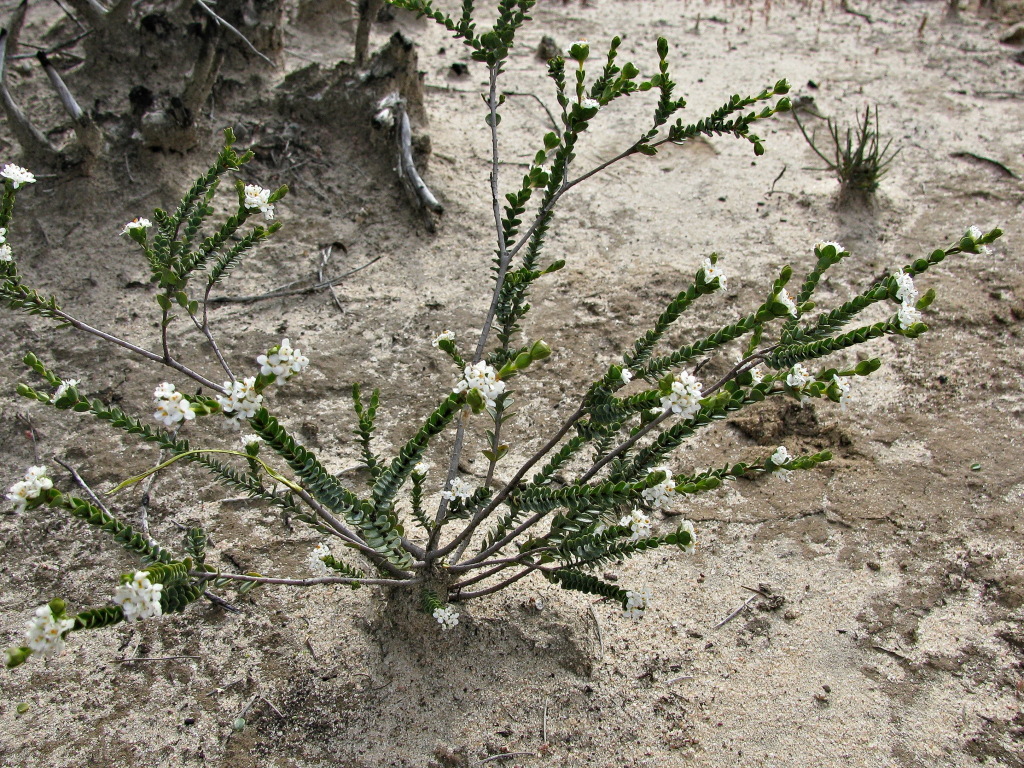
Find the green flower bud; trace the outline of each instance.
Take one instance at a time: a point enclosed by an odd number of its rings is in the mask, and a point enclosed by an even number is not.
[[[536,361],[544,359],[550,356],[552,352],[551,348],[543,340],[539,340],[534,343],[529,352],[529,355],[532,361]]]
[[[32,649],[24,647],[10,647],[5,649],[5,668],[12,669],[24,663],[32,653]]]

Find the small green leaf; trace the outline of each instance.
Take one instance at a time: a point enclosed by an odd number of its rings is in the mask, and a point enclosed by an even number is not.
[[[983,466],[979,463],[975,463],[970,466],[971,471],[980,471],[982,467]]]
[[[24,714],[30,709],[30,704],[23,702],[18,704],[16,710],[19,715]]]

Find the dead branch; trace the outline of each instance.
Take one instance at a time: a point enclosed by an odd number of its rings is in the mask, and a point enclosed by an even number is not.
[[[72,119],[77,139],[83,151],[90,157],[98,154],[103,144],[103,136],[91,116],[80,107],[61,77],[44,52],[39,51],[36,55],[55,90],[62,104]]]
[[[224,53],[219,45],[220,39],[219,28],[216,24],[204,34],[200,51],[182,94],[181,100],[189,114],[194,117],[206,103],[212,93],[224,57]]]
[[[412,136],[411,125],[402,99],[398,92],[392,92],[379,102],[373,122],[379,126],[389,125],[393,127],[398,155],[398,169],[399,177],[417,208],[423,211],[429,229],[434,232],[435,224],[428,212],[440,215],[444,212],[443,206],[437,199],[418,173],[412,153]]]
[[[31,122],[17,104],[10,93],[6,81],[6,57],[8,49],[8,32],[4,28],[0,33],[0,99],[12,130],[23,151],[28,155],[41,156],[51,158],[57,154],[57,150]],[[24,10],[19,6],[14,15],[19,30],[24,17]]]
[[[368,51],[369,38],[373,23],[381,9],[384,0],[362,0],[359,5],[359,17],[355,39],[355,65],[361,69],[365,64]]]
[[[218,15],[202,0],[197,0],[197,5],[214,20],[217,25],[225,28],[243,41],[250,50],[269,64],[273,65],[273,61],[257,49],[242,32]]]
[[[375,263],[384,256],[380,255],[366,263],[329,280],[300,287],[292,287],[294,283],[273,290],[263,294],[244,296],[225,296],[211,297],[207,302],[211,304],[224,303],[249,303],[264,300],[311,293],[333,286],[345,278]]]
[[[93,29],[97,29],[104,25],[105,20],[108,13],[107,9],[96,0],[67,0],[68,4],[75,10],[79,17],[86,20]]]
[[[8,35],[7,46],[12,56],[17,49],[20,37],[20,33],[24,23],[28,5],[28,0],[23,0],[16,8],[10,19],[8,26]],[[0,62],[0,67],[5,67],[5,62]]]

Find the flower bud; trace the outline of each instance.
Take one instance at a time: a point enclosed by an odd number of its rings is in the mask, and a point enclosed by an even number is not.
[[[26,661],[33,652],[30,648],[22,646],[23,647],[12,647],[6,648],[4,654],[6,669],[12,669],[20,665]]]
[[[529,355],[532,361],[536,361],[544,359],[550,356],[552,351],[550,347],[543,340],[539,340],[534,343],[529,352]]]

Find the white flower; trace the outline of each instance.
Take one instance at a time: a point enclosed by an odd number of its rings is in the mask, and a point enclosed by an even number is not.
[[[640,591],[626,591],[627,600],[623,608],[623,616],[631,619],[638,620],[642,618],[649,606],[653,596],[650,590],[645,589]]]
[[[975,225],[971,225],[966,231],[964,236],[969,238],[975,242],[983,236],[983,232],[979,227]]]
[[[770,462],[776,466],[774,474],[787,482],[791,482],[791,478],[792,470],[782,468],[782,465],[786,464],[791,461],[793,457],[789,454],[788,449],[784,446],[779,446],[770,458]]]
[[[55,402],[63,396],[70,388],[75,387],[81,382],[76,379],[69,379],[67,380],[62,380],[61,383],[51,398],[51,402]]]
[[[905,302],[901,306],[897,314],[898,323],[900,328],[905,330],[917,323],[921,322],[922,318],[921,312],[913,305]]]
[[[775,296],[775,300],[783,304],[786,308],[789,315],[796,318],[798,311],[794,300],[787,290],[784,288]]]
[[[812,380],[811,373],[800,363],[795,364],[786,378],[786,384],[791,387],[797,389],[801,388]]]
[[[58,655],[63,652],[65,645],[63,634],[74,626],[74,620],[69,618],[58,619],[54,617],[49,605],[43,605],[36,609],[34,618],[27,623],[26,644],[34,653],[38,653],[46,657]]]
[[[901,269],[893,275],[897,285],[896,298],[905,304],[912,303],[916,303],[919,294],[914,284],[913,277],[905,273]]]
[[[584,98],[579,102],[582,109],[599,109],[601,105],[599,101],[591,98]]]
[[[640,510],[634,509],[631,513],[620,519],[619,526],[631,528],[632,532],[630,540],[635,541],[644,538],[650,538],[653,534],[653,528],[649,517]]]
[[[692,522],[686,519],[680,526],[681,529],[689,533],[691,542],[683,547],[684,552],[691,555],[695,549],[696,541],[696,534],[694,526]]]
[[[114,591],[113,602],[121,607],[124,614],[125,622],[133,622],[161,616],[162,610],[160,600],[163,587],[161,583],[152,584],[147,571],[136,571],[131,581],[122,584]]]
[[[455,627],[459,622],[459,618],[460,614],[451,606],[435,609],[432,614],[434,619],[441,625],[441,629],[445,631]]]
[[[23,480],[13,484],[5,498],[14,502],[16,512],[24,512],[30,500],[38,498],[42,491],[52,489],[53,485],[52,480],[46,476],[47,468],[43,466],[31,466],[26,472]]]
[[[427,474],[431,466],[432,465],[424,460],[421,460],[414,465],[413,470],[416,474],[424,476]]]
[[[179,392],[175,391],[174,385],[164,381],[154,391],[154,400],[157,407],[153,417],[165,426],[170,427],[184,420],[189,421],[195,419],[195,414],[189,401]]]
[[[274,218],[274,207],[269,201],[271,191],[255,185],[250,184],[244,186],[244,197],[243,204],[246,209],[251,210],[258,210],[263,213],[266,219],[270,220]]]
[[[680,415],[684,418],[690,418],[698,413],[700,408],[701,384],[693,375],[687,372],[682,372],[675,375],[669,394],[661,397],[662,409],[671,408],[672,412]]]
[[[0,244],[5,243],[6,241],[7,229],[2,227],[0,227]]]
[[[313,573],[320,575],[327,575],[330,571],[323,558],[332,555],[331,551],[325,543],[321,542],[311,551],[308,557],[308,564]]]
[[[236,423],[240,424],[242,420],[253,417],[263,401],[263,396],[255,391],[255,377],[247,377],[241,381],[226,381],[223,386],[228,395],[217,395],[216,399],[220,406],[223,413],[231,417]]]
[[[309,359],[298,350],[292,347],[288,338],[284,338],[279,345],[270,348],[267,353],[258,356],[257,361],[261,366],[260,371],[261,375],[266,376],[274,375],[286,379],[290,378],[293,374],[300,373],[309,365]]]
[[[675,504],[679,497],[675,487],[675,481],[671,470],[663,467],[653,469],[652,472],[662,471],[666,473],[666,479],[654,486],[643,491],[642,496],[654,509],[663,510],[668,508]]]
[[[13,262],[13,252],[11,246],[8,244],[4,243],[0,245],[0,262]]]
[[[852,381],[851,377],[841,377],[834,374],[833,379],[834,384],[838,388],[840,395],[839,403],[842,410],[846,410],[849,397],[849,393],[852,387]]]
[[[11,180],[13,189],[17,189],[23,184],[34,183],[36,180],[33,174],[24,168],[14,164],[6,164],[0,171],[0,176]]]
[[[125,224],[120,234],[123,235],[128,233],[133,230],[140,229],[146,229],[152,226],[152,222],[144,217],[138,217]]]
[[[830,245],[834,247],[837,253],[837,254],[845,251],[845,248],[839,243],[835,241],[820,241],[815,244],[815,249],[819,251]]]
[[[455,333],[449,330],[445,330],[436,337],[432,342],[432,346],[435,348],[439,348],[439,343],[442,341],[450,341],[454,342],[455,338]]]
[[[623,368],[620,375],[620,378],[623,384],[624,385],[628,385],[635,375],[627,369]]]
[[[749,370],[753,380],[751,384],[757,385],[762,382],[766,374],[765,370],[760,364]]]
[[[485,407],[489,410],[493,410],[496,406],[496,398],[506,391],[506,386],[504,382],[496,379],[496,370],[482,361],[475,364],[467,364],[464,370],[464,378],[453,388],[453,392],[458,393],[469,390],[477,390],[485,402]]]
[[[33,485],[24,481],[20,481],[13,484],[6,495],[7,499],[14,502],[15,507],[14,512],[19,513],[25,511],[29,500],[38,496],[38,492]]]
[[[705,258],[703,262],[702,267],[705,282],[709,283],[717,278],[719,282],[719,287],[724,290],[727,286],[727,277],[724,271],[719,264],[712,264],[710,258]]]
[[[448,489],[443,491],[441,495],[443,499],[450,501],[455,501],[456,499],[467,500],[472,497],[476,489],[472,484],[460,477],[456,477],[452,479]]]
[[[240,441],[243,447],[247,448],[251,445],[258,445],[262,439],[259,435],[253,433],[240,436]]]

